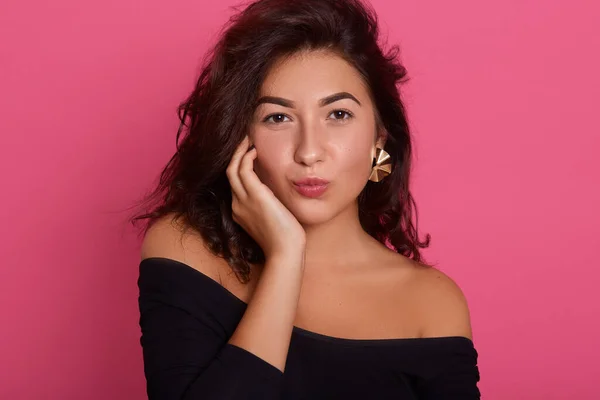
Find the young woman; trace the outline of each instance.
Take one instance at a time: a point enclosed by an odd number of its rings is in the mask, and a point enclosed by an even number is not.
[[[386,53],[379,46],[375,12],[357,0],[258,0],[236,14],[208,58],[192,94],[180,108],[181,128],[177,136],[178,150],[163,171],[159,186],[150,198],[160,202],[133,220],[146,220],[139,277],[141,341],[149,398],[157,399],[479,399],[477,355],[472,342],[468,308],[460,289],[446,275],[423,263],[419,250],[428,246],[429,237],[420,242],[416,224],[416,207],[409,191],[411,148],[409,127],[397,86],[406,76],[406,71],[396,58],[397,47]]]

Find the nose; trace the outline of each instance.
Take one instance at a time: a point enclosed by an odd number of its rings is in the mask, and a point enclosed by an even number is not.
[[[307,166],[311,166],[316,163],[323,161],[325,152],[323,144],[324,140],[324,133],[320,131],[322,128],[318,126],[318,122],[313,124],[301,124],[298,140],[294,156],[295,161],[300,164],[303,164]]]

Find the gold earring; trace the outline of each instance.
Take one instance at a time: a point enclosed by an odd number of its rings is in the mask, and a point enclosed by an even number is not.
[[[391,163],[391,159],[390,155],[386,151],[381,148],[377,147],[376,155],[374,159],[374,163],[369,180],[374,182],[378,182],[382,180],[386,176],[390,174],[392,169]]]

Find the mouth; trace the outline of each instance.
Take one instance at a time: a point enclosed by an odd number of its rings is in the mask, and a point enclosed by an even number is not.
[[[305,178],[292,182],[294,183],[294,187],[299,194],[305,197],[310,198],[317,198],[323,195],[326,191],[330,182],[322,178],[314,177],[309,178]]]

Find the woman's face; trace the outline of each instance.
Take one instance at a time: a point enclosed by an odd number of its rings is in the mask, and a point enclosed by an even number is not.
[[[250,132],[250,136],[257,150],[255,170],[262,182],[266,184],[303,225],[313,225],[326,222],[355,204],[357,197],[367,183],[376,147],[376,133],[374,108],[366,88],[358,72],[342,58],[329,52],[312,51],[297,54],[281,60],[273,66],[262,85]],[[310,181],[301,181],[309,178],[319,178],[328,182]]]

